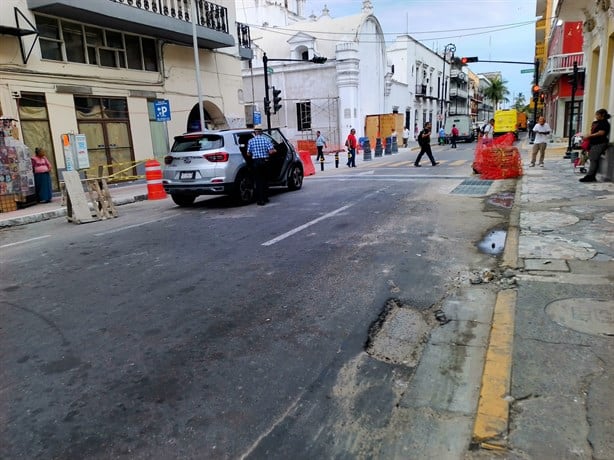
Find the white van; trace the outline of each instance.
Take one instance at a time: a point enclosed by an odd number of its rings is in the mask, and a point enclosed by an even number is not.
[[[451,131],[454,124],[459,131],[458,141],[471,142],[475,141],[475,135],[471,118],[469,115],[457,115],[455,116],[449,116],[446,120],[445,126],[446,140],[449,144],[451,136]]]

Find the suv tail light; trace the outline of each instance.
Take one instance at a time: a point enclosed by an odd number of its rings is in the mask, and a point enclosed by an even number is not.
[[[172,164],[173,160],[173,156],[169,155],[168,155],[164,157],[164,164],[168,165]]]
[[[211,162],[227,162],[229,158],[229,154],[226,152],[216,152],[214,153],[209,153],[202,155],[204,156],[202,157]]]

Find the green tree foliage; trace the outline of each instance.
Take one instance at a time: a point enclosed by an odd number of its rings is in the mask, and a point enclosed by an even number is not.
[[[491,85],[484,89],[483,94],[494,103],[495,110],[497,110],[499,102],[505,101],[509,100],[505,96],[509,95],[509,91],[506,86],[507,81],[500,78],[495,78],[491,81]]]

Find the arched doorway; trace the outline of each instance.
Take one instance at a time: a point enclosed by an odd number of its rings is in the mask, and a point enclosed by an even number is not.
[[[203,105],[205,122],[205,129],[209,130],[228,129],[229,127],[228,123],[224,115],[217,105],[209,101],[203,101]],[[188,117],[187,124],[187,132],[192,132],[200,130],[200,119],[198,103],[193,106]]]

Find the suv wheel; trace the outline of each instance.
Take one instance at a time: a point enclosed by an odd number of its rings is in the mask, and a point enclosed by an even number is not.
[[[304,177],[302,168],[294,164],[290,169],[288,176],[288,180],[287,185],[288,185],[288,189],[292,191],[301,189],[303,181],[303,177]]]
[[[254,198],[254,182],[252,177],[245,170],[241,170],[237,176],[235,183],[234,197],[236,202],[241,205],[248,204],[252,202]]]
[[[182,207],[189,206],[190,206],[194,203],[196,196],[194,195],[173,193],[175,194],[171,194],[171,197],[175,204]]]

